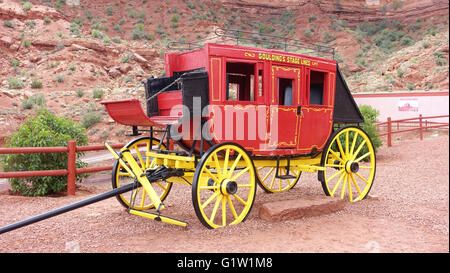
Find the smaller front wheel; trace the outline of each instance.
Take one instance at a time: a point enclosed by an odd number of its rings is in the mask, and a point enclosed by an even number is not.
[[[245,220],[250,212],[255,199],[256,189],[255,168],[252,160],[243,147],[234,143],[222,143],[213,146],[204,154],[196,168],[194,175],[192,187],[192,199],[194,208],[197,216],[203,225],[211,229],[239,223]]]

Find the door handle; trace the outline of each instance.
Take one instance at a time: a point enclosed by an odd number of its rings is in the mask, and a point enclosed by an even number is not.
[[[297,115],[300,115],[303,119],[303,113],[301,109],[301,106],[297,106]]]

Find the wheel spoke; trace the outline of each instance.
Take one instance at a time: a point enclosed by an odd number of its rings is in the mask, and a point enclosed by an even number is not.
[[[208,176],[209,176],[214,180],[216,184],[220,184],[220,183],[217,177],[212,173],[211,173],[209,169],[205,166],[204,170]]]
[[[229,157],[230,149],[228,148],[227,147],[225,156],[224,160],[223,173],[226,174],[228,173],[228,167]]]
[[[276,175],[274,174],[271,181],[269,188],[272,189],[273,189],[273,187]]]
[[[245,206],[247,206],[247,202],[246,202],[240,197],[236,194],[231,195],[234,197],[239,201]]]
[[[146,198],[146,194],[147,196],[145,189],[143,189],[142,192],[141,202],[140,206],[143,207],[144,207],[145,200]]]
[[[215,203],[213,210],[209,219],[212,222],[214,222],[215,215],[216,215],[219,204],[220,204],[223,197],[222,195],[219,195]]]
[[[354,146],[355,148],[357,137],[358,139],[358,133],[356,130],[353,140],[352,145],[350,151],[349,157],[352,158],[353,156]]]
[[[345,192],[346,184],[347,173],[344,173],[344,177],[343,181],[344,180],[341,191],[341,199],[345,198],[344,197]]]
[[[342,163],[345,164],[345,161],[335,152],[331,149],[329,150],[334,157]]]
[[[349,131],[346,131],[345,138],[345,152],[346,158],[349,158]]]
[[[339,137],[337,137],[336,140],[337,146],[338,144],[339,152],[341,153],[341,157],[345,160],[347,160],[347,158],[343,150]]]
[[[349,198],[350,202],[353,202],[352,191],[352,189],[350,181],[349,174],[347,174],[346,178],[347,184],[348,182],[348,186]]]
[[[250,167],[246,167],[246,168],[242,170],[237,174],[230,179],[230,180],[234,181],[245,173],[250,169]]]
[[[220,178],[221,174],[222,176],[222,171],[220,165],[220,163],[217,156],[217,152],[215,153],[214,153],[213,157],[216,168],[216,171]]]
[[[325,164],[325,167],[331,167],[338,168],[342,168],[346,165],[344,165],[330,164]]]
[[[231,211],[235,219],[239,218],[238,217],[237,213],[236,212],[231,199],[229,195],[226,196],[226,197]]]
[[[340,170],[327,179],[326,182],[327,183],[333,179],[335,177],[341,173],[344,172],[344,169],[342,169]]]
[[[359,146],[356,152],[354,153],[352,158],[350,159],[354,160],[359,153],[362,148],[366,143],[366,142],[364,139],[363,141]]]
[[[213,192],[215,193],[213,194],[202,204],[201,203],[201,208],[203,209],[207,206],[208,206],[210,202],[214,200],[219,194],[219,191],[215,191],[217,192]]]
[[[368,152],[357,159],[353,160],[356,162],[358,162],[365,158],[371,154],[370,150],[369,152]]]
[[[356,172],[355,174],[362,180],[367,184],[369,184],[369,182],[363,177],[358,173]]]
[[[166,190],[168,189],[161,184],[162,183],[156,182],[154,183],[157,185],[165,191]]]
[[[242,156],[242,154],[239,154],[235,160],[233,164],[228,173],[228,175],[231,175],[234,171],[236,167]]]
[[[340,183],[342,179],[345,174],[341,174],[341,175],[333,188],[332,193],[331,191],[331,196],[334,196],[334,194]]]
[[[353,175],[353,173],[350,173],[350,177],[353,182],[353,183],[355,186],[359,194],[360,195],[361,195],[361,191]]]
[[[137,144],[136,146],[135,144],[134,148],[138,157],[139,160],[141,164],[141,168],[145,168],[146,165],[145,164],[142,157]]]
[[[271,169],[265,176],[262,180],[261,182],[264,182],[275,169],[274,167],[272,168]]]
[[[226,226],[226,203],[227,201],[225,197],[222,197],[222,226]]]

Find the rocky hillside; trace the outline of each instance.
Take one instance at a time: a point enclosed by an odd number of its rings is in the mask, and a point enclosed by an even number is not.
[[[168,41],[191,41],[213,36],[215,27],[222,27],[277,35],[324,44],[334,47],[336,51],[335,59],[339,61],[352,92],[399,90],[449,89],[448,62],[449,58],[448,45],[449,2],[442,0],[417,0],[405,1],[371,0],[205,0],[201,1],[173,0],[152,1],[138,0],[93,1],[89,0],[38,0],[24,1],[0,0],[0,144],[14,131],[27,115],[40,105],[44,105],[53,111],[84,123],[92,142],[123,141],[126,128],[114,124],[98,101],[104,100],[135,97],[142,98],[144,90],[136,84],[150,75],[160,76],[164,71],[163,57]]]

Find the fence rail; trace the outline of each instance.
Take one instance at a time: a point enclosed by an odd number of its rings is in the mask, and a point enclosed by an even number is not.
[[[104,150],[107,148],[102,145],[76,146],[76,142],[73,140],[69,140],[67,147],[59,146],[61,147],[34,147],[12,148],[0,148],[0,154],[20,154],[43,153],[68,153],[67,165],[67,169],[51,170],[27,171],[4,172],[0,172],[0,178],[21,178],[43,176],[67,176],[67,195],[75,195],[75,183],[77,174],[90,173],[113,169],[113,165],[81,168],[76,168],[76,152],[97,151]],[[112,144],[111,147],[115,149],[122,148],[125,144]]]
[[[392,147],[392,134],[414,131],[418,130],[420,140],[423,140],[423,132],[429,129],[440,128],[449,128],[449,122],[429,121],[431,119],[436,119],[449,118],[449,115],[430,116],[424,117],[420,114],[419,117],[402,119],[397,120],[393,120],[389,116],[385,122],[380,122],[376,123],[377,129],[381,136],[387,136],[387,143],[388,147]],[[396,125],[396,131],[392,130],[393,125]]]

